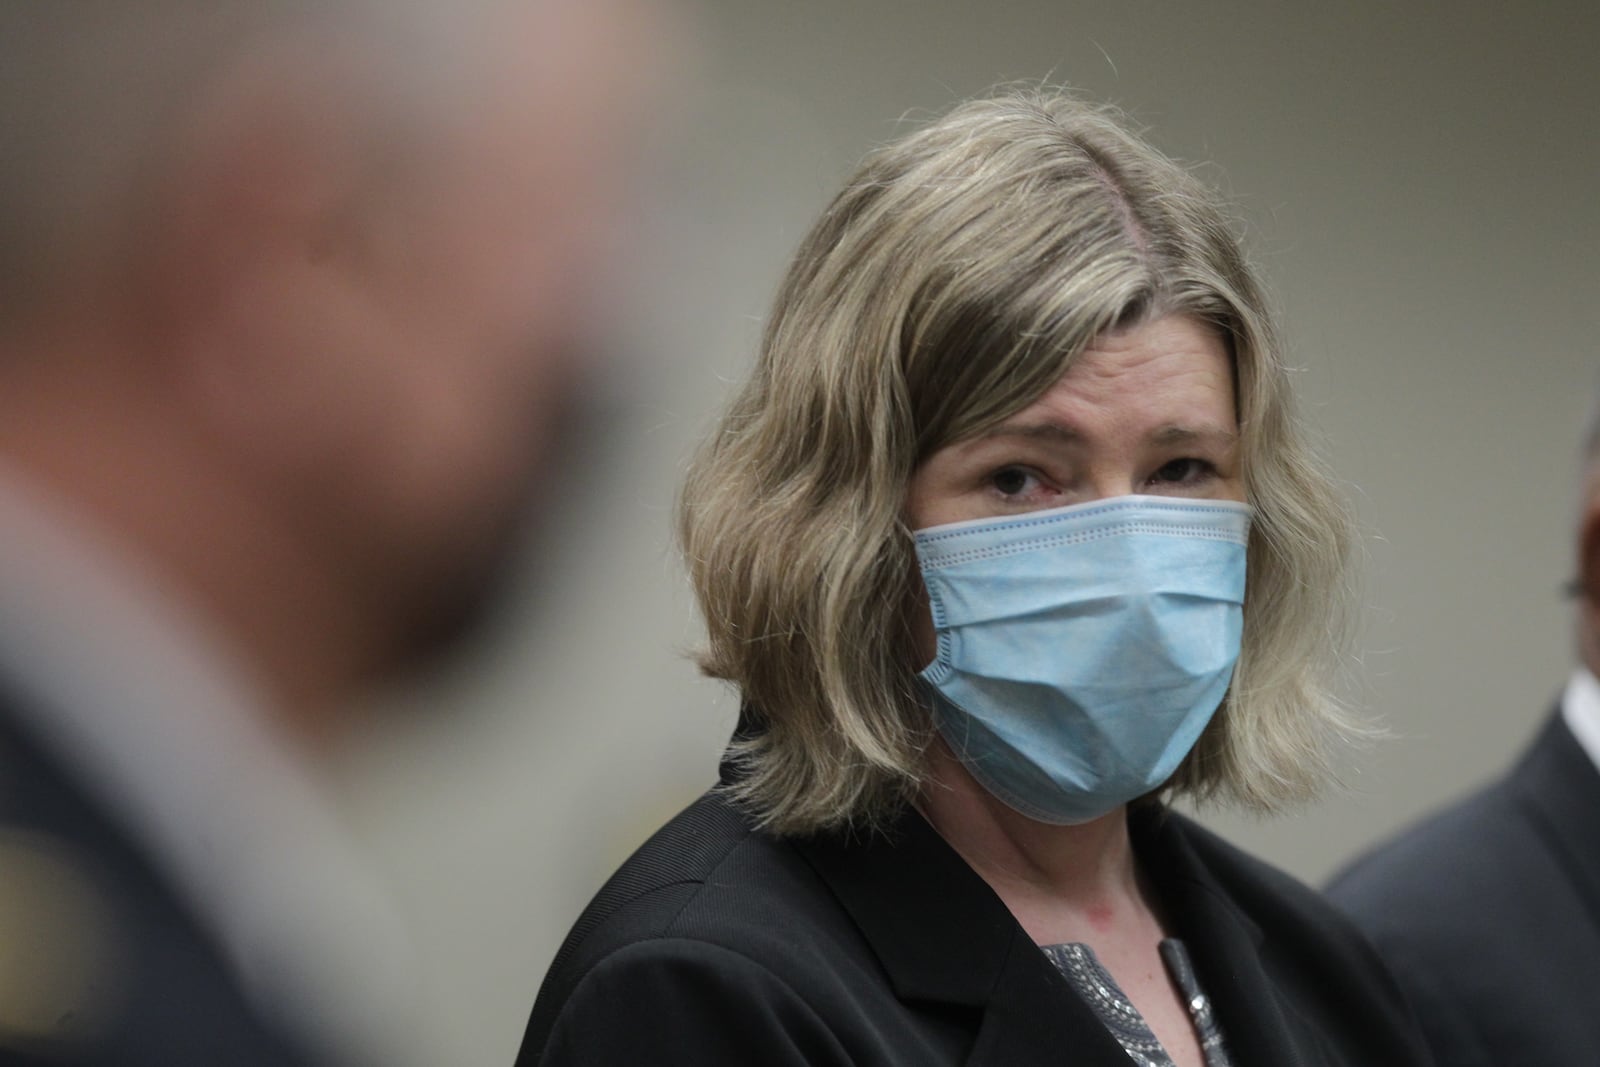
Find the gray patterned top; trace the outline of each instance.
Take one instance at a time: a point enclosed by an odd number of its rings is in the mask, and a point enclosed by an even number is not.
[[[1042,946],[1042,950],[1115,1037],[1138,1067],[1175,1067],[1171,1059],[1140,1014],[1087,945],[1079,942]],[[1181,940],[1167,938],[1158,947],[1169,974],[1184,999],[1202,1047],[1206,1067],[1232,1067],[1221,1031],[1207,997],[1200,988],[1191,962]]]

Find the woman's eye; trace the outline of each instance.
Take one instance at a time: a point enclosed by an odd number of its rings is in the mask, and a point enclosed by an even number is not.
[[[1159,468],[1151,480],[1155,482],[1171,484],[1182,484],[1200,480],[1213,471],[1212,465],[1204,460],[1192,458],[1183,458],[1168,462]]]
[[[991,484],[996,491],[1005,496],[1021,496],[1037,483],[1037,477],[1022,467],[1007,467],[995,472],[991,477]]]

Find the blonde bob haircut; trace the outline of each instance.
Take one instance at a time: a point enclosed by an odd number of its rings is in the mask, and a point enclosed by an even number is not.
[[[1361,732],[1329,691],[1347,630],[1351,528],[1348,512],[1296,429],[1286,371],[1262,291],[1215,196],[1192,175],[1139,138],[1112,109],[1038,88],[973,101],[867,157],[803,242],[777,296],[756,368],[693,463],[680,503],[680,537],[710,636],[700,666],[739,687],[750,726],[734,743],[731,795],[773,833],[800,834],[837,826],[878,827],[922,786],[933,727],[908,626],[922,591],[904,508],[912,473],[932,452],[989,428],[1040,397],[1100,334],[1180,313],[1215,327],[1233,353],[1245,488],[1254,507],[1242,652],[1231,689],[1203,737],[1164,790],[1268,811],[1311,796],[1329,775],[1329,741]]]

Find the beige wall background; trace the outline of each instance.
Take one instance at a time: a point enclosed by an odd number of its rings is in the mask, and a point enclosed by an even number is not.
[[[752,356],[767,302],[793,245],[862,152],[915,120],[1000,81],[1053,79],[1123,104],[1170,154],[1194,161],[1240,205],[1254,254],[1279,296],[1305,408],[1362,514],[1368,569],[1356,699],[1388,722],[1397,739],[1351,765],[1350,791],[1299,815],[1265,823],[1207,812],[1228,835],[1313,882],[1365,844],[1499,771],[1545,715],[1570,665],[1569,610],[1559,593],[1571,556],[1577,436],[1600,370],[1600,205],[1600,68],[1592,54],[1600,19],[1591,3],[1312,4],[893,0],[705,0],[698,10],[698,74],[662,126],[658,169],[642,177],[646,201],[612,323],[617,356],[604,368],[600,423],[564,457],[547,490],[558,510],[516,586],[508,620],[470,661],[403,700],[339,766],[355,821],[417,932],[430,1028],[450,1065],[510,1064],[544,968],[585,900],[634,845],[711,781],[735,702],[683,660],[698,628],[670,539],[670,508],[688,451]]]

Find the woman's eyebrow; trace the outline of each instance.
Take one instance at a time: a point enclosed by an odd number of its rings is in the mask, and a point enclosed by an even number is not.
[[[1021,423],[1003,423],[979,434],[976,440],[989,440],[999,438],[1041,439],[1057,443],[1080,444],[1085,440],[1084,434],[1059,422],[1044,421]],[[1232,448],[1238,441],[1237,431],[1220,426],[1194,426],[1179,424],[1168,424],[1151,432],[1146,439],[1151,443],[1161,445],[1200,443]]]
[[[1207,444],[1230,448],[1237,444],[1240,435],[1234,430],[1218,426],[1195,427],[1175,424],[1160,427],[1150,434],[1148,440],[1152,443],[1162,445],[1178,445],[1194,443]]]
[[[994,427],[978,435],[978,440],[1012,437],[1031,439],[1042,439],[1062,443],[1075,444],[1080,443],[1085,439],[1079,431],[1059,423],[1046,421],[1029,423],[1004,423]]]

